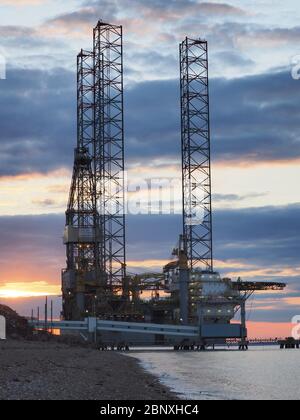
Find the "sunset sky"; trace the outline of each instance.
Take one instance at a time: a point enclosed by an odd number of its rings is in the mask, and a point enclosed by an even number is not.
[[[282,281],[289,284],[285,292],[260,295],[249,303],[249,319],[257,324],[252,324],[253,334],[267,327],[274,333],[288,326],[294,316],[300,314],[300,138],[300,67],[297,81],[297,65],[300,61],[299,1],[293,0],[234,0],[227,1],[165,0],[0,0],[0,68],[6,61],[6,80],[0,80],[0,301],[28,315],[31,308],[42,304],[42,295],[53,295],[59,309],[60,273],[65,264],[65,252],[62,242],[65,211],[70,183],[76,137],[76,55],[81,48],[91,49],[92,29],[99,19],[124,26],[125,70],[126,165],[130,182],[138,183],[150,178],[179,179],[176,191],[175,215],[128,216],[128,271],[160,271],[163,264],[168,261],[181,229],[179,77],[178,44],[185,36],[206,38],[209,42],[214,201],[214,253],[217,269],[224,275],[247,280]]]

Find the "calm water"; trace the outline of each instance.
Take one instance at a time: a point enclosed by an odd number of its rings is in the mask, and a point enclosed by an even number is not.
[[[199,353],[156,352],[152,351],[132,353],[132,356],[139,359],[144,368],[160,378],[161,382],[177,393],[189,399],[202,400],[216,399],[229,400],[242,400],[246,399],[255,400],[300,400],[300,350],[281,350],[272,347],[270,348],[250,348],[249,352],[225,351]]]

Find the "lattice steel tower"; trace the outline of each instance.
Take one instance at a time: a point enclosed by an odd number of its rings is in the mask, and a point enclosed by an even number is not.
[[[186,39],[180,46],[181,94],[182,143],[182,168],[183,190],[183,217],[185,248],[190,268],[205,271],[213,271],[212,236],[211,176],[210,124],[209,111],[208,51],[207,41]]]
[[[71,188],[66,218],[64,241],[67,251],[67,268],[62,273],[63,309],[65,319],[81,319],[88,313],[95,315],[112,312],[118,307],[124,295],[123,287],[126,276],[125,237],[124,174],[123,88],[123,64],[122,27],[99,22],[94,30],[94,40],[93,51],[81,51],[78,56],[77,67],[77,119],[78,131]]]
[[[95,168],[97,195],[101,215],[103,239],[103,264],[108,275],[109,285],[114,291],[119,291],[126,276],[125,229],[124,172],[124,137],[123,84],[123,36],[122,27],[99,22],[94,31],[95,75],[96,96],[95,107],[96,111],[95,130],[99,157],[98,161],[99,165]]]

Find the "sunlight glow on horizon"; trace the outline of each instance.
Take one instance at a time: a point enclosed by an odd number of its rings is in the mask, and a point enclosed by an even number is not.
[[[7,283],[0,287],[0,298],[5,299],[13,299],[32,298],[36,297],[57,296],[61,294],[60,285],[50,284],[46,282],[29,282],[27,283],[21,282],[17,283]]]
[[[51,296],[55,296],[56,294],[51,293],[47,293],[31,292],[33,291],[28,292],[13,290],[11,290],[7,289],[9,290],[4,290],[0,291],[0,298],[5,299],[23,298]]]
[[[10,281],[0,282],[0,298],[19,298],[49,296],[55,296],[61,294],[59,279],[54,279],[50,273],[46,276],[46,271],[44,278],[48,280],[41,281],[36,280],[37,276],[35,272],[35,267],[26,266],[26,279],[20,280],[15,279]],[[256,281],[258,277],[267,277],[271,280],[274,277],[282,277],[299,275],[300,267],[296,269],[277,267],[267,270],[253,265],[244,263],[234,260],[215,260],[215,267],[220,273],[222,277],[226,278],[230,277],[233,281],[240,277],[248,281]],[[128,271],[131,275],[143,273],[149,273],[162,274],[164,266],[171,262],[171,259],[152,259],[128,260],[127,265]],[[295,305],[299,303],[300,299],[291,298],[288,303]],[[19,277],[21,273],[17,273]]]

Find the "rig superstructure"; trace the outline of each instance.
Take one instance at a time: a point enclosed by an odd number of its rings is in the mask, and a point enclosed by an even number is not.
[[[286,287],[284,283],[247,282],[224,279],[214,270],[213,257],[210,119],[208,63],[208,45],[206,40],[186,38],[180,45],[181,122],[182,150],[183,229],[178,248],[173,251],[175,259],[164,268],[163,273],[149,273],[129,277],[126,272],[124,154],[123,49],[123,31],[121,27],[99,21],[94,30],[92,51],[82,50],[78,56],[77,68],[78,132],[75,154],[73,175],[66,218],[64,241],[67,252],[67,268],[62,272],[63,316],[66,321],[80,320],[92,316],[101,320],[108,320],[194,326],[198,326],[202,339],[221,340],[238,337],[244,343],[247,337],[246,322],[246,302],[255,291],[282,290]],[[231,323],[240,310],[242,323]],[[141,296],[146,290],[151,297],[145,300]]]

